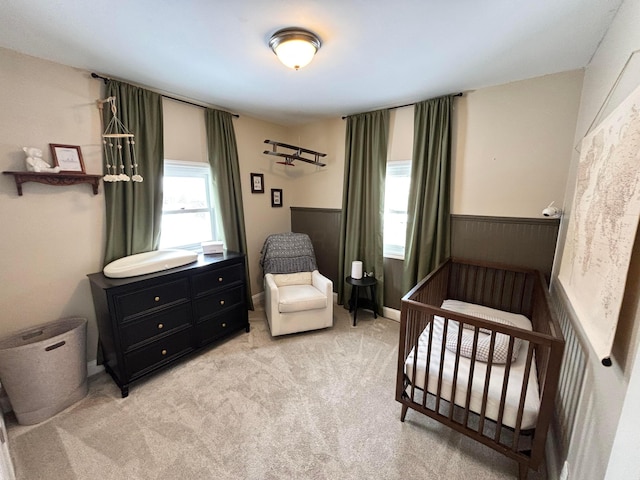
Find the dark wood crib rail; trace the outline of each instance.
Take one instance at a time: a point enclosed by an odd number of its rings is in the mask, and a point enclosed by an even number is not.
[[[412,289],[402,300],[396,398],[402,405],[402,421],[408,408],[418,411],[516,460],[519,465],[519,478],[525,479],[529,468],[537,469],[543,458],[547,433],[553,412],[564,342],[558,321],[550,305],[550,298],[541,272],[516,267],[457,259],[448,259]],[[469,397],[465,407],[458,407],[440,398],[443,366],[441,362],[437,393],[416,395],[416,389],[405,374],[405,362],[411,351],[418,351],[418,338],[436,314],[445,319],[445,330],[450,321],[464,323],[476,330],[486,328],[510,336],[509,359],[516,338],[529,341],[529,349],[519,355],[527,355],[526,373],[528,377],[534,357],[535,359],[540,396],[540,406],[535,427],[523,432],[521,426],[526,386],[522,389],[516,427],[510,428],[502,425],[502,414],[504,410],[506,381],[504,386],[499,419],[485,418],[484,412],[487,402],[488,374],[486,380],[482,410],[479,415],[469,410]],[[527,316],[532,322],[533,332],[506,325],[498,325],[479,318],[443,310],[439,307],[445,299],[459,300]],[[488,436],[484,430],[487,421],[495,425],[493,436]],[[529,437],[530,447],[523,452],[520,445],[522,437]],[[463,422],[453,417],[455,408],[462,409]],[[503,429],[511,430],[512,442],[504,441]],[[477,422],[470,424],[468,418],[475,415]],[[427,398],[432,396],[435,404],[427,404]],[[471,359],[472,366],[476,361],[475,349]],[[506,365],[507,376],[511,364],[510,359]],[[495,338],[494,332],[491,347],[493,353]],[[492,365],[489,361],[486,370],[491,371]],[[460,346],[461,332],[457,341]],[[456,361],[456,376],[459,358]],[[455,398],[455,387],[451,398]],[[428,359],[430,357],[430,337]],[[417,378],[414,370],[412,378]]]

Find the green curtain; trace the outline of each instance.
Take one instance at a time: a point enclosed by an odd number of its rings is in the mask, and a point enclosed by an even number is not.
[[[217,212],[222,224],[226,249],[247,254],[247,247],[239,165],[236,140],[232,117],[230,113],[207,108],[205,112],[205,119],[209,162],[211,166],[215,192],[217,196]],[[247,281],[247,302],[248,308],[253,309],[250,281]],[[250,279],[247,259],[245,263],[246,278]]]
[[[362,260],[364,271],[373,272],[377,282],[376,290],[378,313],[382,313],[384,286],[383,263],[383,233],[384,195],[389,123],[389,110],[380,110],[374,112],[352,115],[347,118],[346,144],[341,227],[338,281],[338,304],[346,303],[352,288],[345,281],[346,276],[350,276],[352,260]]]
[[[163,115],[161,95],[135,86],[109,79],[106,86],[106,97],[115,96],[118,117],[131,133],[135,135],[135,152],[139,174],[144,178],[143,182],[104,182],[106,209],[106,244],[104,260],[105,265],[116,259],[129,255],[158,249],[162,211],[162,184],[164,155],[163,148]],[[104,103],[103,112],[104,126],[112,119],[112,113],[108,103]],[[129,152],[125,152],[126,165],[129,161]],[[126,173],[131,176],[131,172],[127,169]]]
[[[414,114],[414,141],[409,198],[403,279],[403,291],[406,292],[450,255],[450,209],[451,113],[453,102],[452,95],[416,103]]]

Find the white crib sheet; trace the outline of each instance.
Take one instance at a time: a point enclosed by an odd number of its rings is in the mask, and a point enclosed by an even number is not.
[[[517,360],[511,364],[504,411],[502,421],[503,425],[515,428],[526,362],[528,342],[523,340]],[[482,306],[453,300],[445,300],[441,308],[473,316],[474,312],[510,321],[520,328],[532,330],[531,323],[527,317]],[[535,426],[540,405],[535,357],[529,376],[521,429],[527,429]],[[433,323],[434,327],[432,342],[428,391],[433,394],[437,393],[438,378],[444,325],[444,318],[436,316]],[[485,416],[497,421],[503,384],[505,365],[492,365]],[[473,376],[469,409],[479,414],[481,410],[487,363],[476,361]],[[461,356],[459,361],[456,391],[454,404],[465,407],[469,380],[470,359]],[[418,354],[415,386],[424,389],[424,383],[429,335],[429,325],[420,335],[418,342]],[[456,354],[445,348],[444,365],[441,392],[441,398],[451,401],[451,396]],[[405,362],[405,372],[409,379],[413,381],[414,350],[412,350]],[[409,395],[411,386],[406,390]]]

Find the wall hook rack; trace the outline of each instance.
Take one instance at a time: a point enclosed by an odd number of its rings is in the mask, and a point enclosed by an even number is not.
[[[325,163],[321,163],[319,159],[326,156],[326,154],[296,146],[267,139],[263,143],[272,145],[272,150],[266,150],[262,153],[268,155],[276,156],[285,159],[276,163],[288,166],[295,166],[293,162],[297,160],[322,167],[327,165]],[[294,150],[292,151],[278,151],[278,147],[288,150]],[[305,154],[313,156],[313,158],[307,158],[303,156]]]

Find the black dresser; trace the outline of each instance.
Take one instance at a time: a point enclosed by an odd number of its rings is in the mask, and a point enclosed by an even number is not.
[[[199,255],[197,262],[156,273],[120,279],[108,278],[101,272],[88,275],[90,282],[96,314],[105,369],[119,386],[123,397],[128,395],[130,383],[170,365],[177,360],[243,329],[249,333],[248,313],[246,301],[245,255],[237,253],[228,252],[220,255]]]

